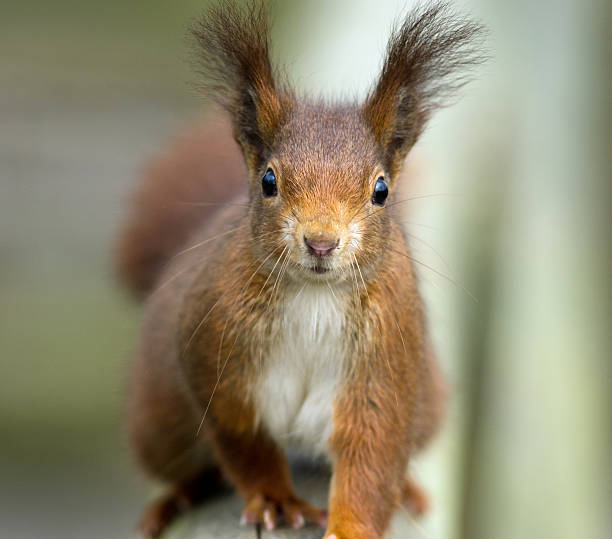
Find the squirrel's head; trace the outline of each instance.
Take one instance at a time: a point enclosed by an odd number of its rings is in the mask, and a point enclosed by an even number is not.
[[[242,150],[249,171],[252,244],[263,265],[270,268],[280,264],[297,278],[317,280],[354,280],[357,272],[369,272],[382,260],[387,247],[390,224],[388,206],[392,205],[404,159],[422,132],[433,111],[443,105],[452,92],[465,83],[464,70],[481,60],[473,41],[483,30],[478,24],[456,18],[444,3],[416,10],[392,31],[380,76],[363,104],[334,105],[298,98],[286,82],[273,68],[270,60],[269,25],[266,11],[260,0],[252,1],[244,11],[228,0],[222,0],[193,27],[199,61],[204,78],[203,89],[230,114],[235,138]]]

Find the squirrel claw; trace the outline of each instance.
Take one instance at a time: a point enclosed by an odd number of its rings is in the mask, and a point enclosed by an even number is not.
[[[260,524],[268,531],[273,530],[277,527],[282,517],[283,520],[294,529],[302,529],[307,523],[311,523],[323,527],[326,525],[327,517],[326,511],[312,506],[306,502],[296,497],[291,497],[287,499],[278,501],[266,497],[263,495],[259,494],[250,498],[247,502],[241,516],[241,524]]]

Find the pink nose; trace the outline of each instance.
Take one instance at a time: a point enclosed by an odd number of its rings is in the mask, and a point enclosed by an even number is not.
[[[304,241],[309,251],[312,255],[319,256],[324,256],[328,255],[338,246],[339,240],[335,239],[331,239],[324,237],[316,237],[310,238],[304,237]]]

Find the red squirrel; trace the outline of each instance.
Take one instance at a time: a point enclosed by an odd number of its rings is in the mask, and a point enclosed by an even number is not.
[[[244,10],[227,0],[221,0],[192,27],[205,94],[214,98],[229,117],[229,125],[213,123],[197,130],[152,164],[137,192],[119,243],[119,270],[126,284],[143,295],[148,295],[140,344],[130,369],[126,426],[134,455],[146,472],[167,485],[167,493],[146,511],[140,527],[146,537],[157,537],[180,511],[197,503],[223,476],[244,498],[243,521],[272,529],[283,522],[296,528],[311,522],[326,528],[325,539],[371,539],[384,537],[394,510],[402,505],[420,514],[427,508],[427,496],[407,474],[409,460],[431,440],[442,419],[445,397],[444,387],[430,343],[411,253],[395,209],[403,162],[434,112],[465,80],[466,71],[480,60],[477,44],[482,26],[454,15],[444,3],[415,9],[392,31],[381,73],[363,103],[334,104],[298,96],[270,61],[269,24],[266,7],[252,0]],[[311,506],[294,491],[284,450],[291,447],[330,460],[332,474],[327,511]]]

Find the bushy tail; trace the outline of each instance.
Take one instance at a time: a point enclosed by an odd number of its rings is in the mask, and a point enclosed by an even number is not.
[[[181,136],[168,151],[154,158],[146,167],[142,179],[132,195],[126,220],[120,230],[117,248],[117,270],[120,280],[136,295],[142,297],[153,288],[163,268],[170,258],[180,250],[196,227],[233,198],[247,190],[246,168],[237,146],[232,137],[229,125],[219,118],[212,118]]]

